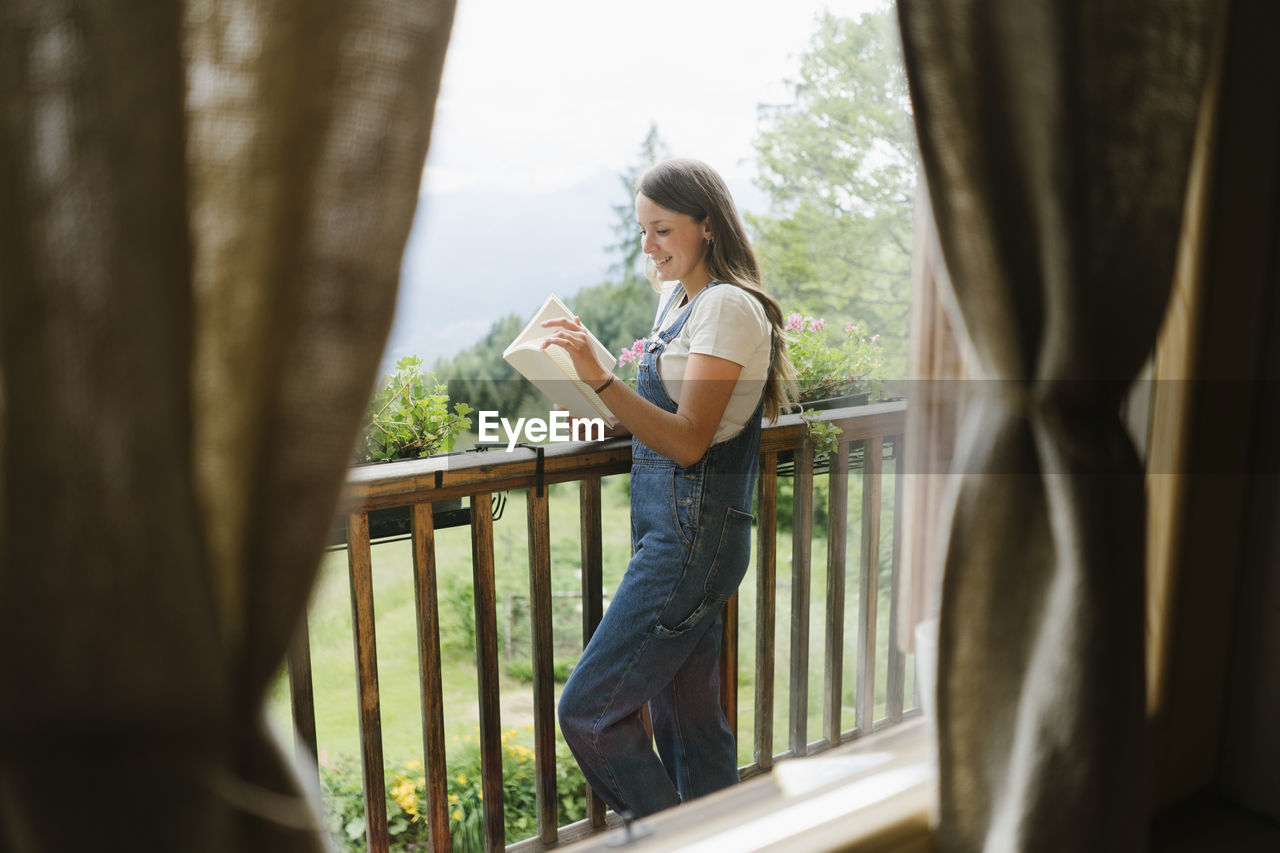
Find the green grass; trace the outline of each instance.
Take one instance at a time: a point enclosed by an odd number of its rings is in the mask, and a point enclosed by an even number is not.
[[[411,553],[408,541],[375,545],[373,552],[375,619],[384,757],[391,764],[423,759]],[[359,754],[359,735],[346,551],[335,551],[326,555],[309,610],[317,741],[323,757]],[[479,718],[474,655],[470,529],[463,527],[436,531],[446,739],[461,744],[476,734]],[[530,657],[520,598],[529,588],[525,493],[512,492],[494,530],[500,650],[506,648],[508,600],[513,608],[512,660],[500,663],[501,727],[520,731],[520,740],[531,744],[532,687],[524,677]],[[573,660],[580,651],[580,611],[571,595],[581,590],[577,484],[550,486],[552,586],[558,597],[553,618],[557,659]],[[790,531],[781,528],[777,544],[773,752],[788,749],[792,584]],[[807,741],[821,736],[825,637],[826,557],[825,512],[818,512],[811,552],[808,710]],[[846,597],[841,728],[852,728],[856,669],[861,508],[861,474],[854,471],[850,478],[846,563]],[[754,562],[739,592],[739,762],[751,762],[753,738],[757,577]],[[894,484],[889,464],[883,483],[877,623],[876,715],[884,714],[887,663]],[[630,555],[629,516],[624,478],[610,477],[602,488],[604,579],[606,594],[617,586]],[[284,732],[291,729],[287,684],[283,671],[270,695],[269,716]],[[815,503],[826,505],[826,477],[818,477]],[[911,706],[912,672],[908,663],[907,706]],[[783,480],[779,499],[789,500],[789,481]]]

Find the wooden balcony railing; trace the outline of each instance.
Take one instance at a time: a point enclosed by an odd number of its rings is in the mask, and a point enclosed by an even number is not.
[[[602,616],[602,538],[601,477],[630,470],[630,442],[616,439],[602,443],[546,445],[541,455],[529,449],[447,457],[353,469],[349,478],[347,533],[367,840],[370,853],[389,850],[374,617],[369,512],[389,507],[412,507],[412,543],[428,822],[434,851],[450,850],[438,610],[433,502],[458,496],[470,500],[485,848],[490,851],[543,849],[591,834],[606,827],[604,804],[592,796],[588,819],[566,827],[557,826],[552,621],[552,568],[547,485],[569,482],[579,483],[584,644]],[[825,417],[842,428],[838,451],[830,456],[822,736],[809,741],[810,568],[814,520],[814,456],[803,421],[790,415],[763,430],[757,506],[754,759],[739,771],[743,779],[769,771],[776,759],[817,753],[904,719],[919,703],[906,695],[907,661],[895,645],[901,466],[894,465],[891,589],[887,631],[878,632],[883,465],[886,446],[900,459],[906,403],[894,402],[830,411]],[[532,637],[537,836],[508,845],[504,835],[502,750],[499,711],[498,609],[495,582],[492,494],[507,490],[526,490]],[[787,749],[774,753],[775,643],[779,473],[779,454],[794,458]],[[316,753],[316,730],[305,624],[288,657],[291,704],[300,748]],[[859,589],[845,590],[847,503],[851,456],[860,460],[862,488]],[[738,596],[727,604],[721,665],[722,702],[735,733],[738,719]],[[857,606],[854,727],[842,729],[845,613],[850,605]],[[876,650],[887,648],[884,714],[876,719]]]

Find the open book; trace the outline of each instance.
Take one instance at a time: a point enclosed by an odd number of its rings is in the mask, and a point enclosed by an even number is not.
[[[579,378],[568,354],[563,348],[554,345],[542,350],[541,343],[557,329],[541,327],[541,322],[559,318],[570,319],[575,315],[552,293],[546,300],[522,331],[503,353],[503,358],[544,393],[550,400],[576,417],[589,418],[600,417],[612,425],[617,419],[590,387]],[[593,350],[602,365],[613,365],[612,353],[588,330],[588,336]]]

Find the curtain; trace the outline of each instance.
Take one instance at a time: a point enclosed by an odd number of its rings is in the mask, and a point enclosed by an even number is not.
[[[0,503],[0,848],[24,853],[75,849],[293,851],[323,849],[313,809],[262,721],[263,696],[304,609],[393,313],[401,254],[414,213],[453,9],[453,0],[193,0],[183,3],[9,0],[0,7]]]
[[[1143,500],[1141,463],[1119,417],[1120,401],[1153,346],[1170,287],[1211,25],[1208,0],[952,0],[899,0],[899,17],[923,167],[953,294],[976,360],[954,461],[958,479],[946,513],[937,695],[940,781],[939,844],[943,850],[1142,850],[1147,816],[1145,789]]]

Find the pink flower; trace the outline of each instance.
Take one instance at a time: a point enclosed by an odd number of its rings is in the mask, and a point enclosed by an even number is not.
[[[804,319],[800,313],[793,313],[787,317],[786,327],[786,331],[803,331],[803,321]]]
[[[637,358],[642,354],[645,346],[645,339],[637,339],[633,344],[631,350]]]
[[[620,354],[618,361],[619,367],[624,366],[635,361],[636,357],[635,353],[629,349],[623,349]]]
[[[848,333],[854,330],[854,323],[851,321],[847,321],[844,327],[844,332]]]
[[[810,320],[810,327],[811,331],[818,331],[825,327],[826,323],[824,318],[819,318],[815,320]]]
[[[879,335],[880,334],[875,334],[877,335],[873,335],[870,339],[870,343],[874,344],[878,341]]]

